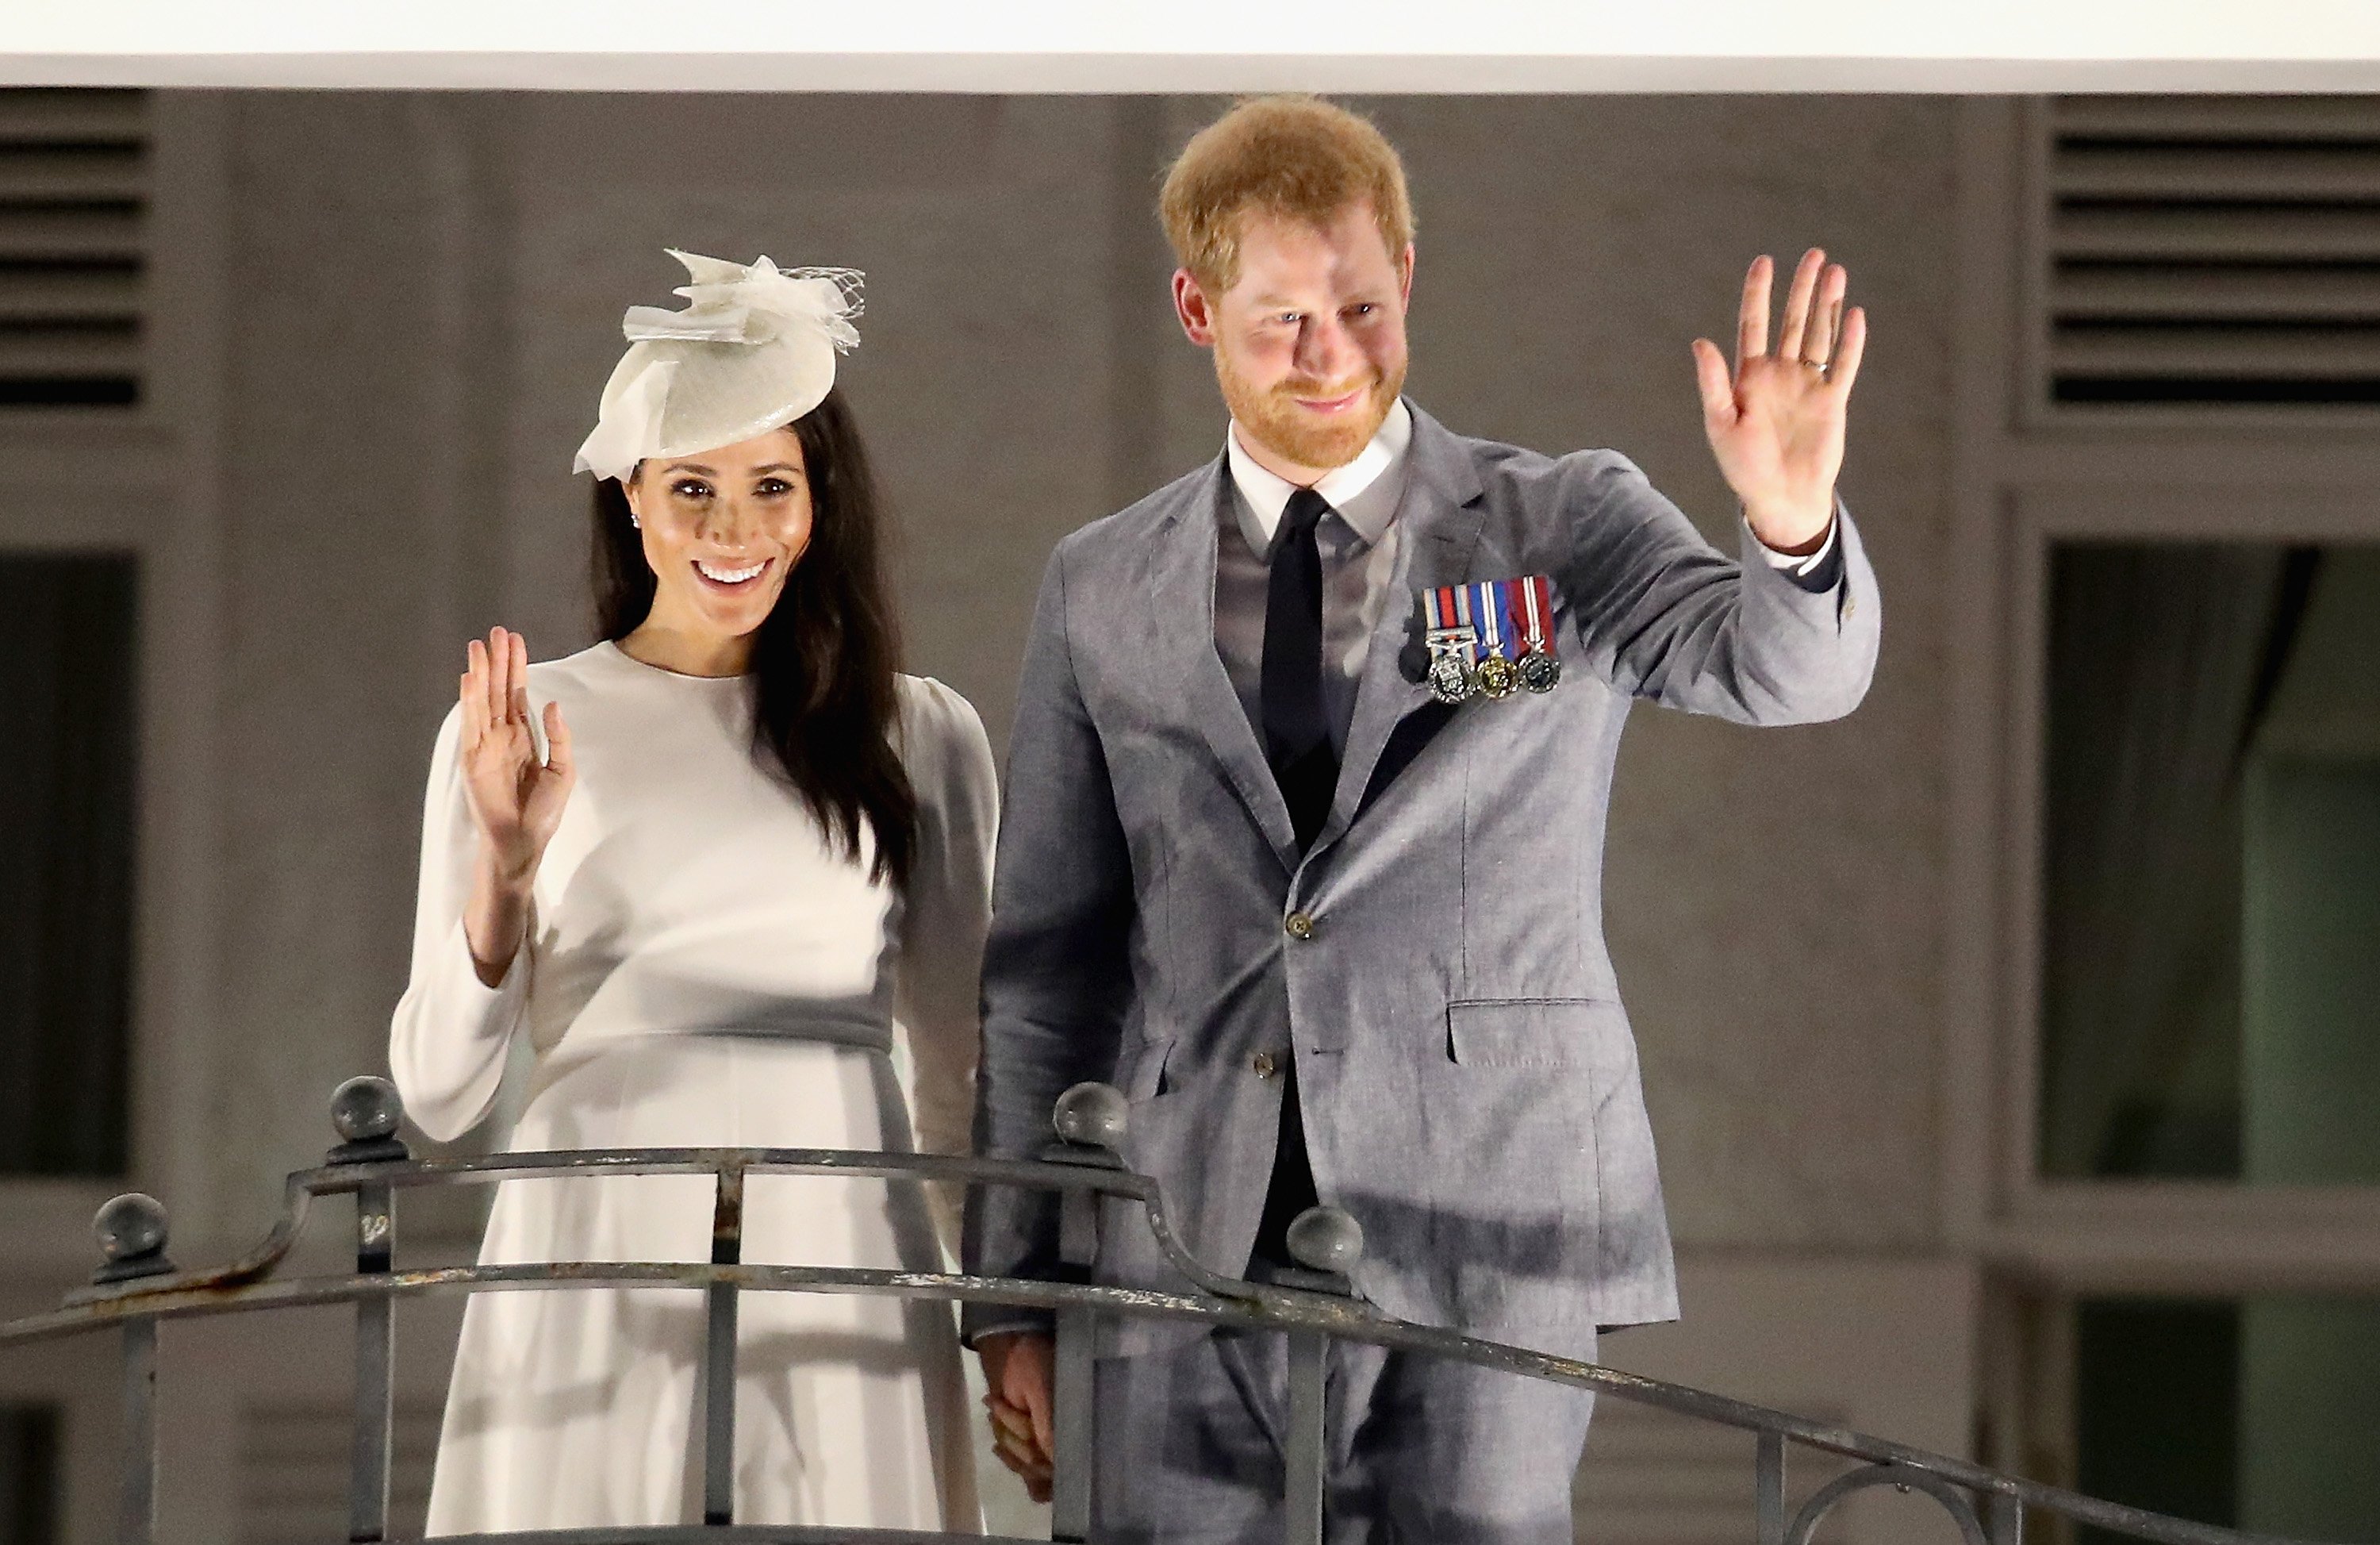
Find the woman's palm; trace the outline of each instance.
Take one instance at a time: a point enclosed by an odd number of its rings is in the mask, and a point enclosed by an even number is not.
[[[540,756],[528,712],[526,644],[519,635],[497,627],[484,645],[473,639],[460,691],[462,773],[473,817],[498,866],[516,872],[533,870],[558,825],[575,780],[568,731],[558,704],[548,703],[543,715],[548,754]]]

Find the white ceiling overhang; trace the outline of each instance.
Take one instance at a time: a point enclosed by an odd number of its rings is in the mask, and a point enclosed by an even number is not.
[[[2380,0],[1583,0],[1566,5],[1484,0],[1379,0],[1366,6],[1293,0],[1108,1],[964,0],[826,5],[765,0],[689,5],[660,0],[0,0],[0,85],[926,91],[1228,91],[1301,88],[1341,92],[2380,91]]]

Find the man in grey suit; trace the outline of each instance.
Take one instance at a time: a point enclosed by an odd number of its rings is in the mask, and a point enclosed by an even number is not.
[[[1864,695],[1879,639],[1876,582],[1834,488],[1865,325],[1840,269],[1811,251],[1795,272],[1773,351],[1767,259],[1747,275],[1734,365],[1702,339],[1694,348],[1708,439],[1744,514],[1736,558],[1716,552],[1623,456],[1601,450],[1554,457],[1454,434],[1401,396],[1414,249],[1402,167],[1371,125],[1315,98],[1245,102],[1189,142],[1161,195],[1182,327],[1211,353],[1232,425],[1216,460],[1060,543],[1041,590],[1014,726],[986,971],[978,1145],[1002,1156],[1042,1150],[1055,1097],[1077,1080],[1114,1081],[1131,1101],[1126,1158],[1160,1181],[1174,1227],[1208,1265],[1260,1277],[1286,1263],[1286,1224],[1318,1199],[1351,1212],[1365,1233],[1355,1287],[1388,1312],[1573,1356],[1592,1356],[1598,1328],[1675,1318],[1674,1272],[1634,1049],[1599,923],[1603,825],[1618,736],[1635,699],[1764,725],[1841,716]],[[1570,1487],[1590,1414],[1584,1393],[1365,1347],[1332,1349],[1329,1518],[1333,1540],[1567,1542]],[[1101,1349],[1095,1539],[1239,1541],[1278,1538],[1285,1374],[1279,1337],[1136,1324]],[[965,1327],[986,1367],[999,1452],[1038,1489],[1048,1480],[1051,1352],[1046,1320],[979,1305]],[[970,1271],[1053,1275],[1056,1214],[1047,1200],[988,1191],[969,1212]],[[1107,1230],[1099,1278],[1151,1286],[1174,1283],[1145,1230]]]

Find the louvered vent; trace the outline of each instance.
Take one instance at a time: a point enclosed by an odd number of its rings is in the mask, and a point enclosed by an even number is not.
[[[2248,407],[2380,404],[2380,97],[2164,97],[2054,98],[2048,109],[2047,327],[2049,394],[2058,404]]]
[[[344,1402],[298,1399],[249,1405],[246,1410],[238,1447],[237,1499],[240,1545],[317,1545],[344,1538],[349,1516],[349,1475],[352,1407]],[[393,1410],[390,1521],[392,1539],[419,1539],[422,1533],[443,1404],[438,1397],[398,1397]]]
[[[1577,1540],[1600,1545],[1736,1545],[1758,1536],[1755,1490],[1755,1442],[1752,1434],[1617,1399],[1596,1403],[1583,1461],[1572,1490]],[[1789,1515],[1848,1465],[1798,1449],[1789,1459],[1787,1498]],[[1842,1545],[1846,1514],[1838,1510],[1823,1520],[1815,1534],[1815,1545]]]
[[[64,408],[128,408],[140,400],[142,292],[149,121],[147,93],[140,91],[0,89],[0,410]]]

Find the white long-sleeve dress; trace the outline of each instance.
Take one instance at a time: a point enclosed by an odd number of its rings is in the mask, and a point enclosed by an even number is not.
[[[990,748],[972,706],[938,681],[899,677],[901,754],[918,799],[917,841],[905,894],[837,851],[796,796],[754,757],[749,678],[693,678],[641,663],[607,642],[528,670],[533,712],[558,700],[572,732],[578,778],[537,876],[528,942],[495,988],[479,980],[461,925],[477,838],[459,775],[457,715],[440,731],[429,781],[411,980],[393,1019],[390,1059],[410,1115],[434,1138],[456,1137],[490,1113],[516,1037],[527,1039],[534,1062],[513,1150],[685,1145],[908,1149],[910,1114],[891,1053],[897,1028],[908,1044],[919,1147],[965,1152],[979,1031],[977,1001],[997,799]],[[468,1307],[436,1461],[430,1533],[700,1522],[699,1384],[705,1315],[696,1289],[524,1290],[474,1295]],[[848,1295],[746,1293],[739,1307],[735,1521],[973,1531],[979,1527],[963,1378],[950,1305]],[[710,1259],[712,1181],[707,1176],[577,1176],[502,1183],[480,1257],[483,1262]],[[936,1270],[942,1260],[926,1198],[914,1182],[754,1174],[746,1182],[745,1261]]]

